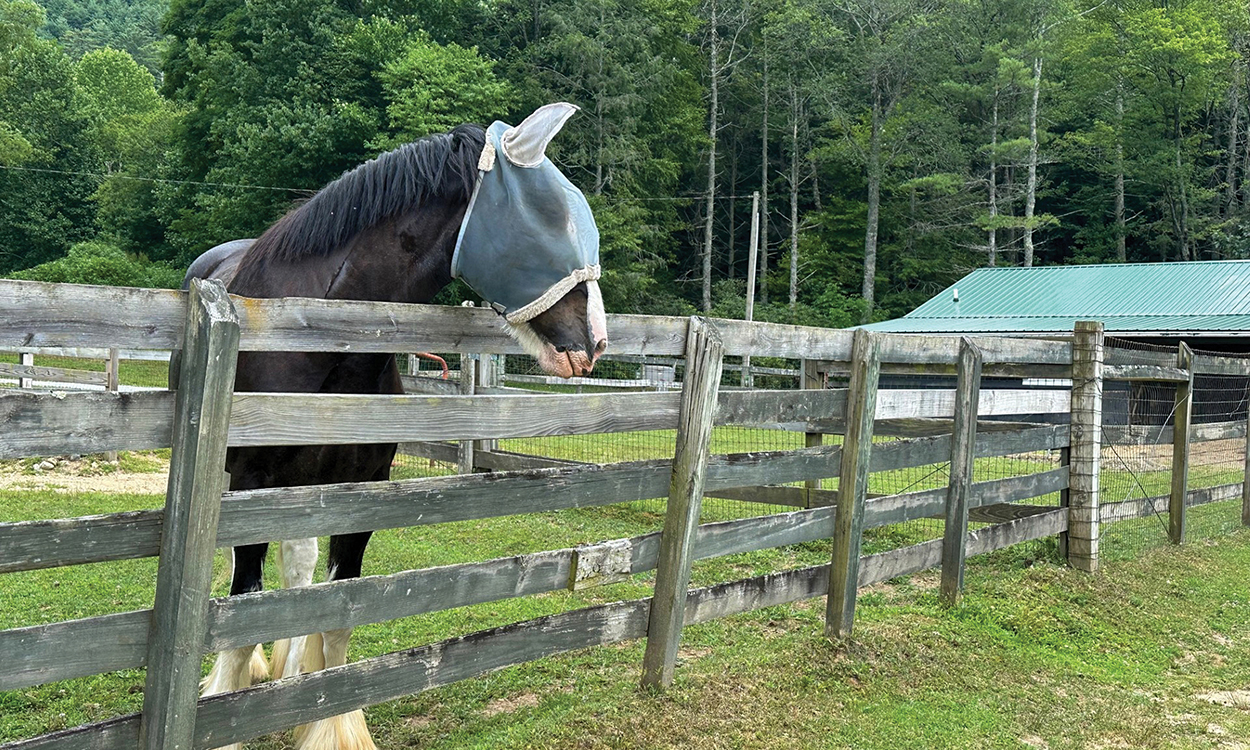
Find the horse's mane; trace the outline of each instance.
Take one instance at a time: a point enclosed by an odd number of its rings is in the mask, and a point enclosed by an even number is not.
[[[369,227],[412,210],[431,199],[469,199],[476,179],[478,160],[485,141],[484,129],[477,125],[463,124],[448,133],[431,135],[378,156],[345,173],[326,186],[306,202],[287,213],[260,236],[248,252],[251,257],[288,261],[303,257],[326,255]]]

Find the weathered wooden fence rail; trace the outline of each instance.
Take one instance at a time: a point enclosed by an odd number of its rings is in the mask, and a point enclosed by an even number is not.
[[[1072,342],[986,338],[965,341],[722,321],[610,316],[613,350],[628,355],[679,355],[703,360],[680,394],[352,396],[305,394],[230,394],[228,373],[217,365],[184,380],[178,393],[0,393],[0,458],[173,446],[177,466],[166,508],[56,520],[0,523],[0,573],[160,555],[161,586],[194,586],[195,597],[157,596],[155,608],[0,631],[0,691],[134,667],[149,668],[144,713],[12,743],[4,748],[217,747],[562,651],[651,635],[646,680],[667,683],[682,625],[830,593],[830,634],[850,636],[857,587],[942,564],[945,590],[957,597],[964,557],[1071,530],[1073,509],[1019,501],[1069,492],[1078,467],[1065,465],[1020,477],[976,482],[972,476],[975,458],[1077,448],[1092,437],[1079,425],[978,422],[978,417],[1069,413],[1067,391],[979,391],[980,374],[995,372],[1077,376]],[[485,310],[309,300],[228,299],[210,284],[191,293],[0,281],[0,346],[175,348],[234,350],[273,350],[518,352],[495,313]],[[220,599],[206,598],[207,554],[213,547],[613,504],[656,497],[671,499],[664,532],[564,549]],[[460,441],[675,428],[685,445],[681,460],[541,468],[407,480],[222,493],[219,468],[224,446],[367,442]],[[198,701],[188,687],[200,653],[555,590],[605,584],[656,569],[658,597],[557,614]],[[826,360],[855,373],[849,389],[715,392],[724,354]],[[834,563],[686,591],[691,560],[833,538]],[[845,433],[847,445],[708,456],[706,434],[715,424],[761,424],[810,433]],[[803,510],[712,524],[696,523],[703,494],[766,487],[804,495]],[[864,529],[945,515],[948,537],[867,557],[858,552]],[[869,473],[951,462],[952,486],[880,497],[865,492]],[[878,390],[877,372],[904,368],[961,373],[956,391]],[[780,485],[841,476],[839,491]],[[1082,500],[1083,518],[1097,526],[1097,487]],[[527,457],[485,451],[478,458],[526,466]],[[873,443],[875,429],[925,437]],[[207,334],[208,303],[226,334]],[[176,664],[160,661],[165,652],[191,655]],[[100,322],[102,305],[119,314]],[[190,418],[197,408],[212,418]]]

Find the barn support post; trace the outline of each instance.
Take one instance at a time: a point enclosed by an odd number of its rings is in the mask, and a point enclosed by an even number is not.
[[[1069,462],[1068,523],[1068,562],[1073,568],[1092,573],[1098,571],[1100,524],[1099,495],[1103,381],[1104,327],[1100,321],[1078,321],[1074,327]]]
[[[462,353],[460,362],[459,391],[461,395],[476,395],[478,354]],[[473,440],[461,440],[458,445],[457,456],[458,474],[473,474],[475,466],[474,458],[475,446]]]
[[[667,687],[672,681],[684,618],[684,612],[699,522],[708,457],[722,371],[724,346],[716,328],[702,318],[692,317],[689,324],[685,350],[686,363],[676,441],[664,527],[661,535],[654,595],[651,603],[641,684],[645,687]]]
[[[163,522],[155,598],[147,654],[147,665],[139,745],[144,750],[190,750],[192,745],[212,574],[212,567],[222,495],[229,485],[224,468],[239,340],[238,318],[223,284],[214,280],[193,280],[188,295],[184,345],[174,412],[171,464]]]
[[[826,637],[837,640],[849,639],[853,625],[858,585],[862,537],[880,367],[878,335],[857,328],[854,333],[847,400],[846,428],[841,456],[838,501],[836,510],[825,629]]]
[[[1185,538],[1186,526],[1186,505],[1190,448],[1190,430],[1192,419],[1192,398],[1194,382],[1193,353],[1189,346],[1183,341],[1178,344],[1177,367],[1188,372],[1188,380],[1177,383],[1175,395],[1171,485],[1169,499],[1169,540],[1174,544],[1182,544]]]
[[[981,352],[971,340],[965,337],[960,340],[952,447],[942,550],[941,578],[939,595],[942,603],[948,606],[958,605],[963,586],[970,490],[973,481],[982,361]]]

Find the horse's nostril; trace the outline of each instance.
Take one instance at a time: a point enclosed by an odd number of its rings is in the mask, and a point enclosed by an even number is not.
[[[567,347],[563,346],[557,346],[555,347],[557,352],[562,354],[567,352]]]
[[[606,350],[608,343],[607,339],[600,339],[595,346],[595,355],[597,356],[603,354]]]

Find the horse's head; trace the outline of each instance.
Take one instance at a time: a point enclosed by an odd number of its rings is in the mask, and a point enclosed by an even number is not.
[[[514,128],[497,121],[489,128],[479,164],[479,177],[461,228],[452,264],[453,275],[459,276],[506,318],[511,332],[547,373],[565,378],[589,374],[607,345],[606,321],[599,286],[599,235],[586,199],[544,155],[546,146],[577,108],[567,103],[544,105]]]

